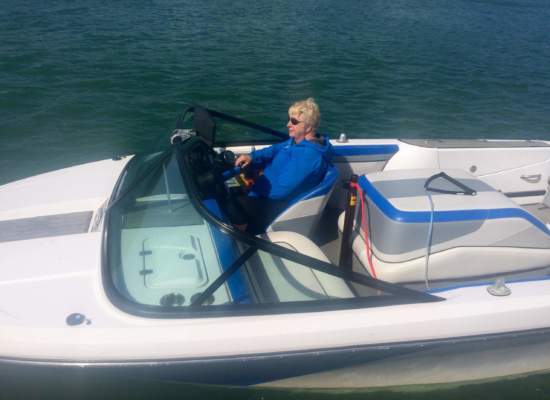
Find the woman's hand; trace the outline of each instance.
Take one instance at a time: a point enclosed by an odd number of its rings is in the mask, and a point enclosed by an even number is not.
[[[251,163],[252,159],[249,155],[240,155],[235,161],[235,166],[243,168],[244,167],[245,167]]]

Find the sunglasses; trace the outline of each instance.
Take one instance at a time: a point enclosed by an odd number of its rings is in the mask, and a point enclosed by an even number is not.
[[[293,117],[290,117],[289,120],[291,124],[295,126],[296,125],[297,125],[302,122],[304,121],[301,121]]]

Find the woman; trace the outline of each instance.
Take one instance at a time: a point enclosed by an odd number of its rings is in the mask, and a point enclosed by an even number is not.
[[[247,196],[243,196],[239,201],[243,218],[234,222],[240,229],[244,229],[253,234],[263,233],[267,227],[286,207],[288,203],[302,195],[320,183],[329,167],[332,154],[332,148],[327,136],[320,136],[317,132],[320,120],[319,108],[314,99],[308,98],[291,105],[288,111],[289,119],[287,124],[289,139],[283,142],[238,157],[235,162],[235,166],[244,167],[249,165],[253,168],[263,169],[263,174],[256,180]]]

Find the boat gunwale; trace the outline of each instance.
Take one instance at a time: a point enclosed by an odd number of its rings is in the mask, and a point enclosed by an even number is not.
[[[311,349],[264,353],[259,353],[223,356],[194,357],[174,359],[143,359],[120,361],[77,361],[48,359],[42,360],[33,360],[26,358],[12,358],[0,357],[0,365],[15,365],[38,366],[97,368],[108,367],[134,367],[158,365],[179,365],[236,361],[241,362],[271,359],[294,358],[311,356],[318,358],[324,355],[337,355],[341,354],[406,349],[427,349],[431,347],[446,345],[455,345],[467,343],[484,342],[533,337],[541,337],[546,335],[550,338],[550,327],[476,335],[471,335],[447,338],[393,342],[388,342],[373,344]]]

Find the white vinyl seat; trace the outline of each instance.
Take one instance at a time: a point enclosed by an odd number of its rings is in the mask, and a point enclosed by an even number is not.
[[[254,266],[253,271],[257,272],[260,267],[265,272],[261,275],[268,278],[280,301],[295,301],[328,298],[350,298],[354,296],[349,287],[343,279],[321,272],[300,264],[278,257],[266,252],[258,252],[258,264]],[[261,237],[280,246],[328,263],[331,263],[320,248],[308,238],[295,232],[280,231],[266,233]]]
[[[373,264],[377,278],[391,282],[422,282],[425,276],[426,246],[430,223],[433,217],[433,235],[429,251],[429,278],[436,280],[454,279],[512,273],[548,267],[550,263],[550,230],[544,222],[518,205],[501,193],[470,174],[459,170],[448,170],[447,174],[475,191],[475,195],[457,195],[442,193],[432,194],[433,214],[423,184],[428,179],[441,170],[399,170],[370,173],[360,178],[359,183],[365,194],[366,209]],[[360,229],[361,213],[357,211],[352,239],[352,248],[355,255],[368,272],[370,271],[364,234]],[[338,220],[339,231],[343,232],[344,214]],[[436,182],[443,189],[450,185],[447,181],[441,180]]]
[[[290,231],[299,233],[307,237],[311,236],[318,223],[322,213],[333,191],[339,175],[338,170],[331,164],[322,181],[316,186],[292,202],[287,209],[282,212],[268,227],[266,231]]]

